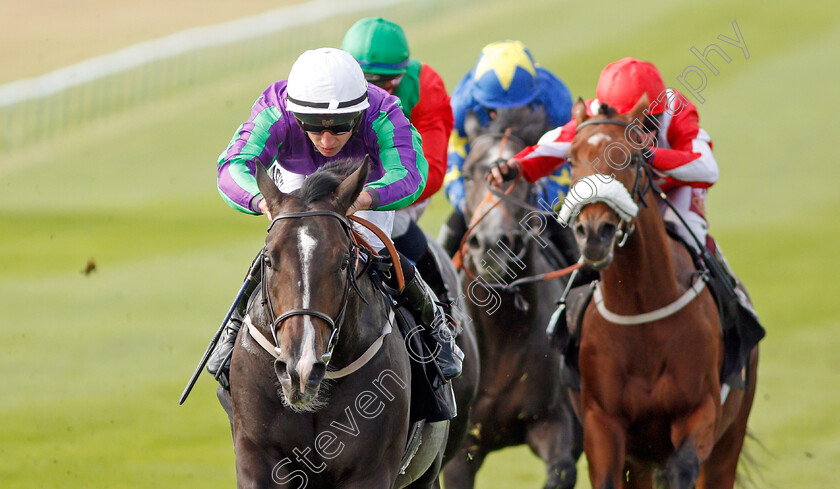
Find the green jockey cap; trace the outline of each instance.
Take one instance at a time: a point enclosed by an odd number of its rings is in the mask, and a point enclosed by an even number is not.
[[[409,50],[408,43],[403,30],[399,25],[380,17],[376,18],[363,18],[355,23],[347,32],[342,43],[341,49],[352,54],[361,66],[364,72],[380,75],[398,75],[404,73],[409,63]]]

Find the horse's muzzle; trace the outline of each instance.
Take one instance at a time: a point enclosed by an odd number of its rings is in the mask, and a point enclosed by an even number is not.
[[[274,368],[277,378],[281,385],[285,397],[290,405],[305,405],[315,400],[319,391],[320,384],[324,377],[326,372],[326,363],[318,361],[299,371],[297,368],[290,368],[287,362],[278,358],[274,363]]]
[[[613,257],[614,243],[618,226],[612,223],[607,221],[593,222],[579,222],[574,225],[574,236],[581,250],[585,263],[597,270],[603,269],[611,263]]]

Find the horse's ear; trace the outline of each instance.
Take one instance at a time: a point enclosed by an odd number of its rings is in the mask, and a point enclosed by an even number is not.
[[[364,160],[355,171],[346,178],[336,189],[334,193],[334,200],[335,204],[343,213],[347,211],[354,202],[361,192],[366,184],[369,171],[369,157],[367,154]]]
[[[586,110],[586,105],[583,99],[579,97],[574,104],[572,109],[572,113],[577,125],[580,125],[588,119],[589,117]]]
[[[277,214],[276,210],[281,204],[285,196],[277,187],[273,180],[268,174],[264,166],[259,161],[255,161],[255,174],[258,187],[263,197],[266,201],[272,214]]]
[[[477,115],[471,111],[468,111],[465,117],[464,124],[464,132],[466,133],[468,141],[472,141],[476,138],[481,134],[481,125]]]
[[[628,113],[628,117],[630,121],[638,120],[643,122],[644,111],[648,110],[650,103],[649,98],[647,93],[644,93],[637,102],[634,106]]]

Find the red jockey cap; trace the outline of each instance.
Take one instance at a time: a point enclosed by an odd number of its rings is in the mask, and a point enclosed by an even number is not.
[[[607,65],[602,71],[596,89],[596,96],[599,102],[604,103],[614,108],[620,113],[626,113],[630,111],[646,92],[651,103],[649,113],[656,115],[665,111],[665,103],[654,103],[665,90],[665,84],[658,69],[652,63],[629,57],[626,57]],[[661,100],[665,100],[664,96]]]

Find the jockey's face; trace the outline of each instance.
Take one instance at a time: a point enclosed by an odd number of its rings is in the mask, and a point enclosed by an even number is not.
[[[662,118],[661,114],[646,114],[642,119],[642,127],[643,139],[642,144],[649,146],[654,146],[656,142],[657,137]]]
[[[393,95],[400,83],[403,77],[403,74],[395,75],[380,75],[369,73],[365,73],[366,80]]]
[[[317,150],[324,156],[329,157],[334,156],[340,152],[343,147],[353,135],[353,131],[342,134],[336,134],[326,129],[325,131],[318,133],[307,132],[307,135]]]

